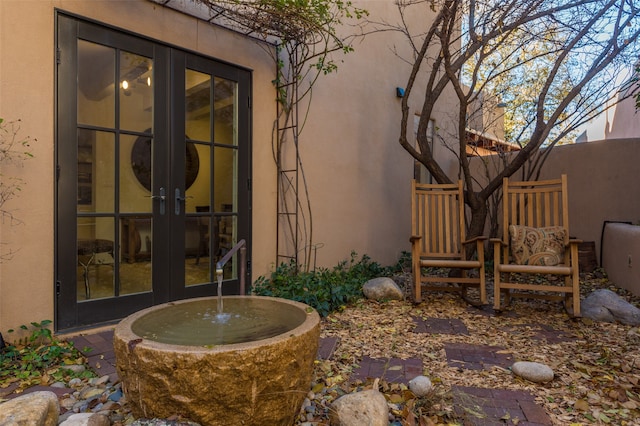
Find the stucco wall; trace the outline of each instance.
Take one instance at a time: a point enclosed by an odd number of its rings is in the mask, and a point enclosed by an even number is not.
[[[11,173],[25,180],[26,184],[16,200],[3,205],[24,223],[15,226],[8,220],[0,221],[0,236],[4,251],[12,249],[17,251],[11,260],[0,263],[0,323],[2,331],[21,324],[53,318],[54,289],[53,260],[53,134],[54,130],[53,101],[53,48],[53,5],[49,2],[34,2],[2,1],[0,8],[0,116],[7,120],[22,119],[20,135],[38,139],[31,147],[34,158],[25,163],[25,167],[1,171]]]
[[[608,276],[615,284],[632,292],[636,295],[640,296],[640,268],[638,263],[640,260],[640,228],[637,223],[631,224],[611,223],[606,226],[603,236],[603,242],[602,246],[603,254],[602,260],[603,266],[607,272]]]
[[[630,221],[635,223],[640,220],[640,179],[637,172],[637,166],[640,162],[640,140],[626,139],[624,140],[610,140],[555,147],[543,169],[542,178],[550,178],[565,172],[568,176],[570,215],[570,230],[572,235],[585,241],[595,241],[598,260],[600,255],[602,227],[605,221]]]
[[[348,257],[351,250],[368,255],[382,264],[394,264],[403,251],[410,251],[410,182],[413,177],[413,159],[399,144],[401,112],[401,99],[396,96],[396,87],[405,87],[411,69],[408,63],[412,57],[406,38],[401,33],[387,31],[370,34],[354,43],[354,52],[334,59],[339,60],[337,72],[322,78],[314,88],[310,115],[301,135],[301,154],[308,182],[313,214],[313,243],[320,246],[317,251],[317,265],[331,266]],[[368,9],[370,21],[396,23],[401,19],[394,2],[395,1],[353,1],[354,5]],[[447,137],[446,129],[453,125],[449,111],[457,111],[453,96],[444,98],[432,117],[439,132]],[[433,15],[426,4],[414,7],[414,13],[408,17],[411,28],[417,33],[424,29]],[[454,179],[457,172],[457,162],[451,162],[452,155],[438,140],[434,149],[436,157],[441,158],[445,169]],[[419,114],[422,106],[424,82],[418,79],[409,102],[411,114]],[[409,134],[413,134],[413,117],[409,117]]]
[[[543,167],[540,179],[556,178],[565,172],[568,177],[569,213],[570,232],[572,236],[587,241],[595,241],[596,257],[600,260],[601,237],[604,221],[628,221],[636,223],[640,220],[640,179],[637,172],[637,168],[640,161],[640,139],[616,139],[603,141],[557,146],[553,149]],[[479,180],[484,182],[482,166],[476,161],[476,174]],[[513,178],[519,180],[520,175],[516,174]]]

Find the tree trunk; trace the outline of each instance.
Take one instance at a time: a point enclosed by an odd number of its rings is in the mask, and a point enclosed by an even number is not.
[[[469,239],[480,236],[484,235],[484,229],[488,212],[487,206],[487,202],[476,203],[476,206],[471,208],[471,217],[467,234],[467,239]]]

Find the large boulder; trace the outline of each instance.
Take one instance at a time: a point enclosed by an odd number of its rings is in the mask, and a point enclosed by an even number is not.
[[[629,325],[640,326],[640,309],[629,303],[623,299],[613,291],[605,289],[600,289],[591,293],[581,304],[581,311],[582,317],[598,321],[613,322],[618,322]]]
[[[386,426],[389,424],[388,411],[388,405],[384,395],[375,389],[372,389],[345,395],[339,398],[331,404],[330,419],[331,426]]]
[[[57,426],[60,407],[56,394],[49,391],[38,391],[17,397],[1,404],[0,405],[0,425],[21,425],[44,426]]]
[[[381,277],[372,279],[366,282],[363,287],[363,292],[366,298],[379,301],[386,300],[404,300],[404,294],[400,288],[391,278],[385,277]]]

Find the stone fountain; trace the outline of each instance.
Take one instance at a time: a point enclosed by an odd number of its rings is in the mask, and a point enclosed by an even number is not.
[[[152,307],[133,314],[118,324],[114,334],[114,346],[118,373],[123,383],[123,389],[136,417],[165,418],[178,414],[205,425],[292,425],[310,387],[314,361],[318,350],[320,317],[317,312],[306,305],[284,299],[254,296],[226,296],[219,300],[214,297],[178,301]],[[224,316],[217,310],[224,300]]]

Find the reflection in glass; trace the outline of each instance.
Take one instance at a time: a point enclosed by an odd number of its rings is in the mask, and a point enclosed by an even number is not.
[[[114,273],[114,221],[112,217],[93,217],[89,218],[78,218],[77,225],[77,301],[81,301],[115,296]]]
[[[211,102],[211,76],[203,73],[187,69],[185,76],[186,82],[185,86],[186,96],[185,102],[186,108],[186,133],[191,140],[195,140],[207,142],[211,142],[211,124],[210,120]]]
[[[83,40],[78,40],[78,73],[77,116],[78,123],[104,127],[114,127],[115,117],[115,49]]]
[[[226,215],[218,217],[218,227],[216,237],[217,245],[216,262],[226,255],[237,243],[237,217],[234,215]],[[237,278],[238,272],[238,262],[239,256],[237,252],[223,268],[224,272],[223,277],[226,279],[233,279]]]
[[[231,81],[216,77],[214,91],[215,95],[214,112],[215,143],[227,144],[237,146],[237,110],[238,106],[237,97],[237,83]]]
[[[210,254],[211,217],[208,206],[196,206],[197,215],[188,215],[186,219],[185,234],[185,285],[188,286],[208,283],[212,282]]]
[[[143,292],[151,291],[152,287],[152,241],[153,237],[152,232],[152,219],[151,215],[143,215],[139,215],[122,217],[120,222],[121,238],[121,253],[120,272],[119,276],[120,280],[120,295],[124,295]]]
[[[217,212],[231,212],[236,211],[236,202],[235,195],[237,192],[237,149],[229,147],[216,147],[214,150],[214,195],[215,207]]]
[[[120,56],[119,85],[120,94],[119,98],[120,106],[120,128],[124,130],[130,130],[140,132],[152,127],[153,107],[153,84],[152,59],[128,52],[121,51]]]
[[[115,185],[114,178],[115,161],[114,156],[114,137],[113,133],[83,129],[78,129],[78,144],[77,151],[78,162],[77,181],[78,185],[77,202],[77,212],[93,212],[112,213],[114,209],[114,189]]]
[[[195,146],[200,162],[198,174],[192,186],[184,185],[187,189],[187,199],[185,229],[185,285],[189,286],[212,283],[217,279],[214,275],[216,263],[231,250],[236,240],[237,176],[237,83],[219,78],[215,78],[214,97],[211,97],[211,75],[187,69],[186,76],[186,126],[187,138]],[[224,266],[224,279],[231,279],[237,276],[237,255]],[[189,171],[189,160],[187,156],[185,170]],[[212,130],[211,117],[212,110],[214,121]]]
[[[120,211],[128,213],[152,213],[153,202],[150,196],[151,181],[153,140],[149,137],[139,137],[132,135],[121,135],[120,140],[120,159],[119,163],[120,167],[119,173],[120,181]],[[138,151],[142,153],[141,155],[133,155]]]
[[[187,197],[186,203],[186,212],[194,212],[198,206],[210,206],[211,190],[211,144],[187,143],[187,156],[185,160],[185,185]],[[194,168],[195,163],[193,159],[197,160],[197,169]]]

